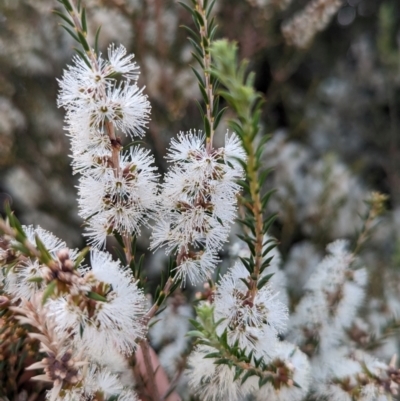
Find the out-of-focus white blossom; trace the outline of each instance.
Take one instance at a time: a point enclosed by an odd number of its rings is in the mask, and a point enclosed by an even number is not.
[[[289,334],[289,339],[303,345],[315,342],[320,347],[330,348],[339,341],[345,329],[349,328],[353,321],[364,297],[364,290],[367,280],[367,274],[365,268],[353,269],[351,265],[355,258],[347,249],[347,241],[335,241],[326,248],[330,254],[318,265],[305,286],[307,293],[301,300],[291,320],[291,328]]]
[[[306,355],[302,352],[293,344],[281,340],[268,350],[272,363],[278,365],[277,360],[284,364],[290,378],[288,383],[280,385],[279,388],[275,388],[270,382],[258,389],[258,380],[250,379],[247,386],[253,385],[257,390],[252,393],[257,401],[302,401],[308,393],[311,379],[311,373],[310,364]],[[268,344],[264,344],[264,348],[268,347]]]
[[[318,397],[327,397],[331,400],[336,401],[392,401],[392,394],[396,394],[397,388],[397,384],[391,380],[388,374],[389,366],[377,360],[361,350],[352,351],[343,347],[327,352],[315,361],[313,365],[313,393]]]
[[[203,401],[217,401],[224,400],[235,401],[239,400],[243,392],[239,380],[234,381],[235,369],[224,364],[220,365],[213,363],[217,360],[213,358],[205,358],[206,355],[218,351],[211,347],[204,345],[200,345],[192,352],[188,359],[188,365],[190,369],[189,374],[189,384]]]
[[[304,291],[304,287],[312,272],[315,270],[322,258],[319,254],[318,249],[311,242],[303,241],[292,246],[289,253],[287,260],[284,266],[284,270],[288,281],[288,285],[291,291],[293,291],[296,295],[300,294]]]
[[[182,296],[177,296],[170,299],[166,308],[161,314],[156,317],[157,322],[150,327],[149,334],[151,342],[156,349],[161,348],[158,354],[161,364],[169,375],[172,377],[176,374],[178,364],[182,362],[181,357],[188,346],[188,338],[186,334],[190,329],[190,324],[189,319],[193,317],[193,313],[191,307],[183,302]]]

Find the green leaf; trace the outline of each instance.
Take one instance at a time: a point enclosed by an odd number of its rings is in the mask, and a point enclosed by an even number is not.
[[[61,12],[57,10],[55,10],[51,11],[62,19],[73,28],[74,28],[74,25],[72,21],[66,16]]]
[[[250,188],[249,183],[243,180],[237,180],[236,182],[246,190],[249,192],[250,192]]]
[[[272,377],[268,376],[263,376],[265,377],[260,377],[258,382],[259,388],[260,388],[269,382],[272,382],[273,381]]]
[[[277,244],[275,243],[273,243],[273,244],[269,246],[265,249],[263,250],[262,257],[265,257],[272,249],[276,248]]]
[[[183,7],[192,15],[193,11],[191,7],[186,4],[182,2],[178,2],[178,4],[179,4]]]
[[[82,10],[81,16],[81,20],[82,28],[83,32],[87,33],[87,25],[86,14],[86,10],[84,7]]]
[[[79,38],[78,37],[71,29],[66,26],[61,24],[61,27],[65,29],[70,35],[72,38],[78,42],[79,42]]]
[[[215,4],[216,0],[213,0],[210,4],[208,9],[206,13],[206,18],[208,21],[211,12]]]
[[[263,211],[265,209],[271,197],[276,191],[276,189],[270,189],[262,198],[262,200],[261,202]]]
[[[251,264],[249,262],[247,258],[239,257],[239,258],[242,262],[245,267],[250,274],[252,274],[254,269],[253,268]]]
[[[198,87],[199,86],[203,99],[206,104],[208,104],[208,98],[205,88],[201,85],[199,83]]]
[[[220,342],[223,346],[224,348],[228,348],[228,341],[227,334],[227,330],[225,329],[221,336],[219,338]]]
[[[239,379],[239,378],[243,371],[243,369],[238,366],[235,366],[235,375],[233,380],[234,382]]]
[[[127,261],[125,253],[120,249],[122,248],[117,247],[113,247],[114,250],[118,258],[121,262],[122,265],[125,266],[127,265]]]
[[[248,282],[249,281],[243,278],[240,278],[240,279],[245,285],[249,290],[250,288],[250,283]]]
[[[204,26],[205,24],[205,22],[202,15],[196,10],[192,10],[192,14],[193,16],[198,22],[200,26]]]
[[[120,246],[122,247],[120,248],[124,248],[125,247],[123,239],[121,235],[118,231],[114,230],[113,233],[112,233],[115,238]]]
[[[49,297],[51,297],[54,293],[57,285],[57,281],[56,280],[52,280],[47,286],[43,292],[42,299],[42,305],[44,305]]]
[[[237,234],[237,238],[238,237],[247,244],[252,254],[255,255],[255,248],[254,239],[249,237],[246,235]]]
[[[186,25],[182,25],[179,27],[181,27],[188,31],[188,33],[192,35],[193,39],[198,43],[200,42],[200,37],[197,33],[187,26]]]
[[[194,57],[201,67],[203,70],[204,68],[204,64],[202,58],[198,56],[195,52],[192,52],[192,56]]]
[[[269,229],[272,225],[276,219],[277,218],[277,214],[275,213],[269,217],[264,221],[263,226],[263,233],[267,233]]]
[[[198,330],[202,330],[203,329],[203,325],[202,327],[201,323],[194,319],[188,319],[191,324]]]
[[[263,272],[266,268],[270,266],[270,262],[272,261],[273,257],[273,256],[270,257],[264,260],[262,264],[261,263],[260,273],[264,273]]]
[[[203,57],[204,53],[203,55],[203,51],[202,49],[192,38],[188,37],[188,41],[191,43],[194,48],[194,49],[199,57]]]
[[[190,66],[190,67],[195,75],[200,84],[204,87],[205,87],[205,83],[203,79],[199,73],[194,67]]]
[[[40,256],[39,258],[42,263],[47,264],[53,260],[52,257],[41,240],[39,236],[36,234],[35,233],[35,238],[36,246],[39,252],[40,252]]]
[[[247,219],[237,219],[237,223],[238,222],[243,225],[247,227],[252,231],[253,235],[255,235],[254,220],[246,218]]]
[[[192,330],[194,331],[189,331],[186,335],[186,337],[191,337],[202,338],[206,338],[206,335],[200,331],[196,330]]]
[[[156,325],[158,322],[162,320],[161,318],[159,319],[155,319],[150,322],[148,326],[149,329]]]
[[[96,32],[95,39],[95,52],[97,56],[99,53],[99,37],[101,29],[102,26],[99,26]]]
[[[95,292],[91,291],[90,291],[86,293],[86,296],[90,299],[101,302],[109,302],[106,300],[108,299],[103,296]]]
[[[80,49],[76,48],[73,49],[79,54],[79,55],[85,63],[89,68],[90,69],[92,69],[92,66],[86,56]]]
[[[203,120],[205,117],[205,113],[199,101],[195,100],[196,104],[197,105],[202,118]]]
[[[26,255],[30,255],[31,253],[29,249],[27,247],[20,243],[16,243],[18,244],[13,244],[11,245],[12,249],[13,249],[20,252],[21,254]]]
[[[221,358],[221,356],[222,356],[220,352],[215,352],[208,354],[205,356],[203,357],[208,359],[215,358]]]
[[[209,119],[206,117],[204,117],[204,124],[206,136],[208,138],[210,138],[211,134],[211,128]]]
[[[219,359],[215,361],[214,360],[214,364],[219,365],[225,364],[229,366],[231,366],[233,362],[230,359],[226,358],[223,358]]]
[[[252,376],[254,376],[254,374],[252,370],[248,370],[244,375],[241,380],[241,384],[243,385],[247,379],[251,377]]]
[[[260,290],[270,279],[274,274],[275,273],[271,273],[271,274],[266,275],[259,280],[257,284],[257,289]]]
[[[34,277],[32,277],[27,280],[28,282],[37,283],[41,283],[45,280],[42,277],[38,276]]]
[[[68,12],[73,12],[73,9],[69,1],[67,0],[61,0],[60,2],[62,3]]]
[[[90,247],[86,247],[82,249],[77,256],[74,263],[76,263],[75,264],[74,268],[77,269],[81,263],[82,263],[90,249]]]
[[[89,44],[88,43],[85,37],[82,33],[78,31],[77,33],[78,35],[79,41],[86,52],[89,52],[90,50]]]
[[[215,118],[213,126],[213,129],[216,130],[220,122],[220,121],[224,114],[227,109],[227,107],[225,107],[220,110]]]

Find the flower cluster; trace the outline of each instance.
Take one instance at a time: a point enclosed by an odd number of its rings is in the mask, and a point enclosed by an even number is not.
[[[159,213],[152,237],[152,249],[166,245],[167,252],[175,251],[178,255],[177,275],[185,281],[187,277],[193,283],[207,279],[212,271],[218,259],[217,253],[227,239],[231,225],[235,217],[236,211],[236,196],[240,188],[236,181],[243,177],[243,170],[238,159],[245,160],[245,154],[236,135],[226,136],[225,141],[225,147],[216,149],[210,148],[205,145],[205,137],[199,132],[185,134],[181,133],[176,140],[172,140],[171,147],[167,156],[172,165],[166,176],[160,197]]]
[[[241,262],[237,262],[222,279],[217,289],[214,300],[215,306],[215,317],[216,321],[223,320],[217,327],[217,334],[221,335],[227,329],[228,341],[232,347],[237,341],[240,348],[245,349],[249,351],[257,349],[262,343],[269,343],[271,351],[274,347],[274,343],[278,340],[277,336],[285,331],[288,315],[287,307],[278,299],[278,293],[274,292],[273,287],[268,284],[264,286],[252,297],[245,283],[249,276],[249,273]]]
[[[120,370],[125,368],[124,354],[130,355],[134,350],[138,341],[146,335],[146,329],[142,322],[146,306],[146,299],[129,271],[121,267],[119,262],[113,261],[110,254],[94,249],[91,254],[91,268],[83,266],[79,254],[66,248],[66,244],[41,227],[22,227],[26,236],[24,243],[34,250],[33,240],[43,245],[37,249],[37,257],[27,257],[13,248],[19,243],[11,238],[7,251],[14,254],[15,260],[12,268],[5,272],[4,289],[5,297],[20,324],[32,326],[33,332],[29,332],[29,337],[40,342],[40,349],[47,357],[27,368],[32,370],[43,369],[44,375],[35,376],[36,380],[47,381],[53,383],[53,389],[47,395],[49,400],[70,400],[91,398],[96,395],[105,397],[118,396],[120,400],[137,400],[129,386],[121,382]],[[43,255],[49,256],[44,263]]]
[[[347,241],[338,240],[328,246],[327,250],[330,254],[320,263],[305,285],[306,294],[297,306],[296,311],[292,317],[289,338],[297,342],[306,353],[311,354],[315,351],[314,346],[323,352],[338,344],[345,331],[353,322],[364,297],[364,289],[367,282],[367,276],[365,268],[351,268],[355,258],[347,249]]]
[[[67,128],[71,139],[73,171],[82,173],[78,186],[80,216],[87,222],[87,234],[94,246],[102,246],[105,242],[106,237],[115,231],[123,236],[138,233],[141,225],[146,222],[155,204],[157,175],[153,166],[154,159],[148,152],[137,147],[132,148],[128,151],[122,152],[121,138],[115,134],[117,130],[131,137],[143,135],[149,117],[150,105],[146,97],[136,83],[139,74],[137,65],[132,62],[133,55],[126,55],[125,47],[110,45],[107,60],[100,55],[96,58],[94,54],[89,60],[75,57],[73,66],[66,70],[60,83],[61,90],[58,104],[66,109]]]

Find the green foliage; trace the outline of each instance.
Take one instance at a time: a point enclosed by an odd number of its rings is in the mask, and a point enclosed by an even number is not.
[[[195,339],[195,344],[205,345],[211,347],[212,351],[205,355],[205,358],[215,359],[214,364],[219,365],[226,365],[235,371],[234,380],[240,380],[242,385],[248,378],[255,376],[259,378],[259,388],[269,382],[275,385],[279,382],[277,365],[282,363],[279,361],[265,362],[264,358],[255,358],[253,351],[249,352],[240,348],[238,340],[233,346],[229,345],[228,340],[227,329],[219,336],[215,333],[218,326],[223,320],[215,322],[214,317],[214,307],[205,303],[196,308],[197,320],[190,319],[191,324],[194,326],[195,330],[188,332],[187,336],[191,337]]]
[[[218,78],[210,76],[210,71],[213,61],[210,52],[210,47],[213,42],[217,28],[214,18],[210,18],[215,2],[202,1],[192,0],[193,8],[182,2],[180,3],[191,15],[198,32],[196,32],[188,26],[183,26],[189,34],[188,39],[193,47],[192,55],[199,64],[202,71],[201,75],[195,68],[191,67],[194,74],[198,82],[204,105],[199,107],[203,119],[204,127],[204,131],[209,142],[212,144],[213,135],[219,124],[226,108],[219,109],[219,103],[218,96],[215,92],[219,85]]]
[[[210,49],[214,62],[210,72],[225,87],[218,92],[227,102],[237,115],[237,119],[230,121],[230,126],[240,138],[247,157],[246,161],[239,161],[246,172],[246,179],[239,182],[243,189],[244,193],[241,199],[241,203],[245,211],[245,216],[239,220],[243,227],[244,234],[239,236],[249,247],[251,257],[241,259],[246,268],[249,272],[253,283],[251,287],[254,292],[267,283],[269,278],[264,278],[259,281],[260,275],[269,265],[271,259],[266,258],[268,254],[277,244],[273,241],[269,246],[265,248],[264,238],[276,219],[277,215],[263,216],[263,212],[275,190],[271,189],[262,195],[261,192],[266,180],[272,169],[262,169],[262,157],[265,145],[271,137],[263,136],[259,141],[258,137],[261,113],[262,97],[253,87],[254,75],[247,73],[248,65],[246,61],[239,63],[237,57],[237,46],[225,40],[220,40],[212,43]]]
[[[99,27],[96,34],[94,51],[90,46],[87,40],[88,24],[87,26],[86,9],[81,6],[81,1],[79,1],[76,8],[69,0],[57,0],[63,7],[66,13],[66,14],[59,10],[52,11],[63,20],[67,25],[61,24],[63,28],[74,40],[80,44],[83,50],[76,48],[74,49],[77,53],[88,66],[90,68],[92,68],[89,60],[94,54],[98,55],[98,39],[101,27]]]

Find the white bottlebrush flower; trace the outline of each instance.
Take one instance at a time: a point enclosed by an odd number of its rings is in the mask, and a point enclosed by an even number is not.
[[[190,132],[186,134],[180,133],[177,139],[173,139],[167,157],[172,165],[166,176],[160,197],[159,214],[152,236],[151,245],[153,249],[165,246],[167,254],[176,249],[182,256],[183,264],[177,268],[184,282],[187,274],[192,282],[206,278],[212,270],[212,262],[216,262],[215,254],[221,249],[229,234],[230,226],[233,222],[236,214],[237,201],[236,196],[241,187],[234,181],[243,177],[243,170],[236,158],[244,157],[244,151],[240,147],[239,141],[234,135],[226,137],[227,148],[208,149],[205,144],[205,137],[199,132]]]
[[[180,264],[176,268],[176,273],[178,278],[182,279],[183,286],[185,285],[187,278],[193,285],[197,282],[203,282],[210,278],[216,264],[218,263],[219,259],[217,255],[207,251],[203,252],[196,252],[193,256],[189,255],[184,257]]]
[[[95,95],[107,84],[106,75],[102,70],[105,61],[99,56],[98,62],[99,68],[91,68],[85,63],[81,57],[75,56],[73,59],[73,65],[68,67],[68,69],[64,71],[62,79],[58,80],[60,87],[60,91],[58,99],[58,107],[65,107],[68,109],[85,106],[90,103]]]
[[[84,401],[86,398],[84,391],[80,386],[77,387],[75,387],[65,390],[63,390],[57,394],[56,394],[54,390],[47,391],[46,394],[46,401]]]
[[[137,81],[139,74],[139,68],[136,63],[132,63],[132,59],[134,58],[134,54],[127,54],[125,47],[121,45],[116,48],[114,44],[111,44],[108,48],[108,60],[109,64],[108,66],[112,74],[122,74],[125,78],[130,80]]]
[[[327,247],[329,254],[316,268],[314,273],[310,277],[305,287],[307,292],[299,303],[291,320],[291,326],[289,334],[289,339],[296,342],[303,347],[313,346],[310,352],[315,352],[315,347],[328,349],[338,343],[345,334],[345,330],[349,328],[353,322],[364,296],[364,289],[367,279],[366,269],[353,269],[351,266],[354,260],[354,255],[347,251],[347,241],[336,241]]]
[[[135,136],[143,136],[146,127],[149,119],[151,107],[146,95],[143,94],[143,88],[140,89],[137,85],[120,85],[108,88],[107,97],[108,101],[103,107],[107,107],[107,112],[98,108],[94,117],[100,118],[99,122],[104,122],[106,114],[109,121],[111,121],[124,133],[132,137]]]
[[[189,373],[189,385],[202,400],[207,401],[218,401],[222,400],[237,401],[241,399],[242,391],[239,380],[234,381],[235,373],[235,369],[223,364],[217,365],[214,358],[205,358],[206,355],[218,351],[210,346],[200,345],[192,352],[188,359]]]
[[[146,300],[142,291],[137,286],[128,270],[122,268],[118,262],[113,261],[110,254],[96,250],[91,252],[91,261],[92,269],[86,274],[91,274],[95,279],[109,286],[108,291],[105,295],[106,302],[96,301],[95,310],[89,315],[87,309],[82,311],[78,306],[71,305],[65,297],[50,301],[51,317],[55,320],[58,330],[74,333],[77,344],[88,352],[97,355],[107,348],[115,348],[126,354],[130,354],[136,346],[136,340],[143,337],[145,330],[141,321],[146,309]]]
[[[27,259],[26,261],[20,264],[9,271],[6,277],[4,289],[6,293],[10,294],[17,299],[25,299],[29,301],[36,293],[44,289],[45,285],[40,263],[36,260]]]
[[[93,394],[100,393],[106,399],[110,398],[114,396],[117,400],[126,399],[128,400],[130,398],[121,398],[127,396],[128,391],[125,387],[121,382],[118,376],[109,371],[108,369],[94,365],[91,365],[86,376],[84,384],[85,393],[90,396],[93,396]],[[135,401],[138,399],[133,392],[129,391],[132,397],[131,400]]]
[[[304,399],[309,390],[311,377],[310,364],[306,355],[297,348],[299,347],[285,341],[275,343],[272,350],[268,348],[268,353],[270,356],[271,365],[279,365],[281,370],[285,370],[287,376],[286,383],[281,383],[275,382],[276,388],[270,381],[260,388],[258,387],[258,379],[250,378],[242,387],[251,387],[256,388],[256,391],[247,390],[253,393],[256,401],[300,401]],[[264,344],[264,347],[268,347],[268,344]]]
[[[39,226],[34,227],[32,226],[24,226],[22,227],[28,239],[32,244],[36,245],[36,239],[35,241],[36,236],[39,238],[51,255],[55,257],[59,250],[67,248],[67,246],[65,242],[61,240],[53,234]]]
[[[46,280],[48,277],[49,271],[48,267],[40,263],[37,259],[31,258],[26,258],[9,269],[5,278],[5,290],[8,294],[12,295],[17,299],[31,300],[35,294],[43,290],[46,286]],[[71,250],[66,247],[66,243],[51,233],[43,229],[39,226],[35,227],[31,226],[22,226],[29,242],[35,247],[37,237],[49,252],[54,261],[57,263],[61,273],[63,268],[74,270],[74,262],[77,255],[77,250]],[[79,288],[78,280],[73,281]],[[63,261],[60,260],[62,254]],[[69,264],[66,267],[65,263]],[[63,273],[66,273],[64,269]],[[63,279],[62,275],[60,278]]]
[[[236,135],[231,135],[227,132],[225,136],[225,146],[223,149],[223,154],[226,162],[230,161],[229,162],[233,164],[237,164],[239,163],[238,159],[245,161],[246,159],[246,154],[241,144],[239,137]]]
[[[204,153],[204,146],[205,136],[201,132],[197,133],[195,130],[193,134],[191,131],[185,135],[183,132],[180,132],[177,139],[173,138],[171,141],[171,144],[167,154],[167,159],[172,162],[185,162],[188,160],[196,160],[196,158]]]
[[[142,225],[146,223],[148,219],[152,214],[156,204],[157,180],[158,176],[153,165],[154,160],[148,151],[135,147],[121,157],[119,175],[116,176],[114,170],[106,165],[100,165],[81,177],[79,184],[79,200],[80,216],[88,220],[87,224],[88,228],[87,234],[90,238],[90,242],[97,246],[102,246],[107,236],[114,230],[123,235],[138,234]]]
[[[73,58],[73,65],[68,67],[64,72],[61,80],[59,80],[60,88],[60,92],[58,102],[59,107],[63,106],[70,110],[76,107],[83,107],[95,101],[104,94],[104,90],[108,87],[114,85],[116,81],[114,77],[117,74],[121,74],[130,84],[130,81],[136,82],[139,75],[139,69],[136,63],[132,63],[133,55],[126,55],[126,50],[123,46],[115,47],[113,43],[108,50],[108,60],[103,58],[101,54],[98,57],[95,64],[93,63],[89,66],[82,58],[77,56]]]
[[[129,136],[142,135],[149,119],[150,105],[142,90],[136,84],[139,72],[136,64],[132,62],[133,55],[127,55],[124,47],[111,45],[108,50],[108,60],[99,55],[96,61],[91,60],[89,65],[77,56],[72,64],[64,73],[60,83],[59,106],[65,107],[67,111],[66,120],[72,147],[73,166],[75,172],[80,171],[99,179],[99,173],[101,169],[95,168],[107,166],[115,170],[120,167],[112,165],[111,154],[113,145],[111,138],[115,137],[114,129],[118,129]],[[116,75],[122,75],[122,80],[116,81]],[[110,122],[112,127],[107,126]]]
[[[252,300],[247,288],[241,279],[248,279],[249,273],[241,262],[237,262],[233,268],[224,276],[217,288],[214,300],[215,313],[215,320],[225,319],[217,326],[217,332],[220,336],[227,329],[228,339],[231,346],[238,340],[240,348],[255,349],[262,341],[273,342],[276,340],[278,334],[285,330],[288,314],[287,307],[277,299],[277,295],[268,284],[259,289]]]

